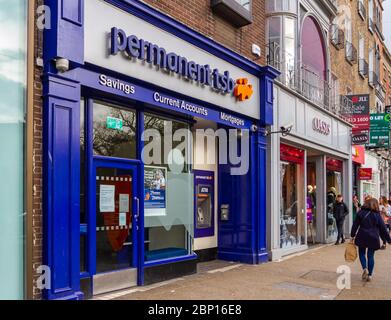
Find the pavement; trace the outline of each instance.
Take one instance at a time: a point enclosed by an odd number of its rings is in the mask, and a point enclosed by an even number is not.
[[[283,258],[279,261],[258,265],[248,265],[218,260],[199,264],[197,274],[143,287],[137,287],[95,297],[98,300],[223,300],[361,300],[386,300],[391,299],[391,246],[385,250],[377,251],[375,255],[376,262],[373,280],[365,283],[361,279],[362,270],[358,259],[353,263],[347,263],[344,259],[345,246],[326,245],[312,248],[304,252]],[[342,269],[343,273],[338,273],[338,267]],[[337,287],[337,281],[341,284]]]

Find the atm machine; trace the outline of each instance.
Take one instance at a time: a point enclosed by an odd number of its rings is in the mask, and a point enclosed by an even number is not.
[[[195,203],[194,232],[195,238],[207,237],[214,236],[214,172],[208,171],[194,170],[195,192]]]

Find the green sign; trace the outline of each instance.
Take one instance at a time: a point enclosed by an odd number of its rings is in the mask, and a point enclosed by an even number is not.
[[[387,113],[380,114],[370,114],[370,140],[368,145],[367,143],[367,147],[372,148],[388,148],[390,144],[389,131],[390,133],[390,121],[391,115]]]
[[[107,128],[110,129],[118,130],[122,130],[123,126],[123,120],[121,119],[116,118],[112,117],[107,117],[106,121],[107,125]]]

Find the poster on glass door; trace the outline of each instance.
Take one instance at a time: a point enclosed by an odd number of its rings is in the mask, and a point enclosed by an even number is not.
[[[162,216],[166,215],[166,194],[167,168],[162,167],[145,166],[144,171],[144,216]]]

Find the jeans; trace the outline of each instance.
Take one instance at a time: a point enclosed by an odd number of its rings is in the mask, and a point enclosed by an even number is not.
[[[336,224],[338,233],[337,240],[338,242],[341,238],[341,240],[344,240],[344,230],[343,232],[344,226],[344,219],[342,220],[336,220]]]
[[[375,250],[373,249],[360,247],[359,250],[359,256],[361,264],[363,269],[368,269],[368,272],[371,277],[372,274],[374,269],[374,265],[375,263],[374,258]]]

